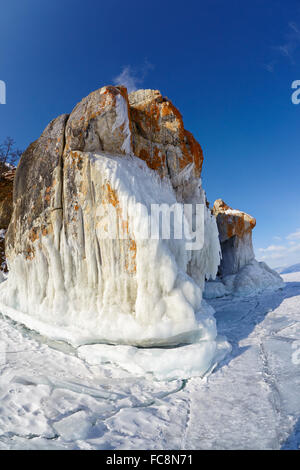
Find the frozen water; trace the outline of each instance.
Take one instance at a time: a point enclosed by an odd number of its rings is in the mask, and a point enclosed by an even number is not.
[[[161,239],[145,238],[145,228],[148,224],[152,204],[166,204],[170,207],[177,202],[174,191],[169,181],[160,179],[142,160],[130,156],[116,157],[101,154],[82,153],[82,172],[76,176],[78,189],[83,185],[85,189],[79,196],[80,217],[66,227],[62,227],[58,234],[43,236],[35,245],[35,257],[29,261],[20,255],[11,260],[8,280],[0,285],[0,299],[2,313],[49,338],[66,341],[75,346],[93,343],[125,344],[143,346],[171,345],[194,342],[194,337],[203,336],[201,314],[205,315],[202,299],[202,291],[205,277],[215,276],[219,262],[219,245],[216,220],[204,206],[204,247],[193,254],[186,250],[187,238],[177,239]],[[105,239],[103,229],[112,219],[101,204],[105,188],[109,188],[109,195],[104,202],[109,203],[110,197],[114,200],[118,213],[117,239]],[[208,351],[217,350],[216,331],[213,315],[209,312],[212,321],[208,333],[210,343]],[[118,102],[117,126],[125,122],[127,104],[121,95]],[[204,192],[199,181],[194,194],[195,201],[205,204]],[[119,225],[127,228],[128,233],[121,233]],[[207,369],[206,359],[201,370]],[[215,362],[209,353],[212,366]],[[193,276],[188,275],[189,267]]]
[[[241,268],[237,274],[224,275],[220,280],[207,282],[205,287],[204,298],[211,299],[221,297],[225,295],[230,295],[243,297],[248,296],[254,296],[264,291],[274,291],[284,287],[284,283],[280,275],[269,267],[266,263],[253,260]]]
[[[63,343],[55,342],[31,332],[7,318],[0,317],[0,337],[5,355],[0,356],[0,449],[297,449],[300,445],[300,365],[298,361],[300,348],[300,272],[284,275],[285,287],[275,292],[267,292],[246,298],[228,296],[210,301],[215,309],[219,334],[226,335],[232,346],[232,351],[208,378],[195,377],[183,380],[187,370],[182,370],[182,377],[174,380],[157,380],[149,370],[149,363],[145,364],[142,358],[151,350],[137,350],[143,355],[127,364],[120,356],[116,345],[118,355],[112,361],[112,353],[102,363],[92,349],[73,348]]]

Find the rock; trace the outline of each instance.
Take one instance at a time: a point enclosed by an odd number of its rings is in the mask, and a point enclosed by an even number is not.
[[[244,266],[251,262],[255,257],[252,242],[252,231],[256,224],[255,218],[239,210],[234,210],[221,199],[215,201],[212,212],[216,216],[222,252],[222,258],[219,270],[220,274],[223,276],[236,273]]]
[[[218,268],[220,249],[216,221],[207,208],[205,196],[200,179],[203,158],[200,146],[184,128],[181,115],[171,102],[156,91],[146,90],[131,94],[128,100],[126,88],[108,86],[95,91],[81,101],[69,115],[62,115],[49,124],[39,139],[28,147],[22,156],[16,174],[14,189],[14,211],[7,235],[7,255],[10,272],[8,279],[0,293],[0,301],[7,306],[28,315],[28,325],[48,335],[63,338],[75,345],[93,341],[144,345],[190,343],[197,335],[198,324],[195,314],[202,311],[202,293],[205,277],[215,277]],[[186,251],[184,238],[176,240],[142,238],[143,228],[148,225],[151,204],[173,205],[178,201],[202,204],[205,229],[205,239],[202,248],[192,252]],[[204,323],[209,325],[212,350],[216,333],[214,321],[205,317]],[[113,230],[116,236],[107,237]]]
[[[256,225],[256,219],[246,213],[239,210],[235,210],[226,204],[221,198],[215,201],[213,208],[213,213],[217,219],[219,234],[221,242],[225,241],[234,236],[241,238],[247,233],[251,233]]]
[[[5,234],[10,222],[12,216],[13,210],[13,184],[15,176],[16,169],[10,169],[6,168],[1,169],[0,178],[0,270],[7,271],[6,259],[5,254]]]
[[[199,181],[203,163],[203,153],[200,146],[191,133],[185,130],[181,114],[168,98],[164,98],[158,90],[139,90],[129,95],[130,112],[133,132],[132,141],[134,154],[146,162],[149,167],[159,173],[161,177],[169,176],[175,189],[181,188],[192,176]]]
[[[5,171],[0,173],[0,229],[8,230],[7,229],[10,222],[13,210],[13,185],[16,169],[6,169]]]
[[[13,195],[14,209],[13,214],[6,237],[6,246],[7,258],[11,259],[20,254],[27,259],[33,258],[35,254],[35,241],[39,242],[43,237],[54,232],[54,226],[62,224],[62,157],[65,144],[65,125],[67,121],[68,115],[62,115],[49,124],[39,139],[30,145],[23,154],[18,165],[15,178]]]
[[[216,298],[224,295],[247,296],[252,296],[268,290],[275,290],[283,287],[284,283],[279,275],[264,263],[260,263],[256,261],[252,243],[252,231],[256,224],[255,218],[239,210],[234,210],[221,199],[218,199],[214,204],[212,211],[216,217],[221,245],[222,255],[217,281],[206,283],[204,297],[208,299]]]
[[[72,151],[95,152],[105,152],[113,154],[130,154],[132,150],[131,141],[131,123],[129,117],[128,97],[126,88],[122,87],[105,86],[100,89],[93,92],[81,101],[73,110],[68,120],[66,127],[66,138],[65,153]]]

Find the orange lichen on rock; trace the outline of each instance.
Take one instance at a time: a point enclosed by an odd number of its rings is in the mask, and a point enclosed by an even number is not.
[[[166,166],[166,156],[162,154],[161,150],[156,146],[154,146],[151,157],[150,154],[146,149],[142,148],[139,153],[139,158],[146,162],[149,168],[160,173],[160,170]]]
[[[186,142],[185,148],[189,148],[189,155],[190,153],[193,157],[193,161],[195,166],[195,172],[196,170],[198,176],[200,177],[201,175],[204,157],[203,158],[203,153],[202,149],[200,145],[196,140],[191,132],[185,130],[185,134]]]
[[[38,231],[40,231],[36,228],[34,228],[30,231],[29,236],[29,240],[33,243],[40,238],[39,237]]]
[[[136,243],[134,240],[130,239],[128,240],[129,244],[129,252],[127,258],[129,260],[125,262],[125,268],[128,274],[135,274],[136,272],[136,262],[137,248]]]
[[[103,189],[104,189],[102,204],[112,204],[114,207],[119,209],[119,200],[116,192],[111,186],[109,183],[106,183],[106,184]]]
[[[191,133],[185,130],[181,113],[179,111],[168,98],[164,98],[158,90],[140,90],[129,95],[130,112],[133,132],[133,150],[136,155],[147,163],[150,168],[158,172],[161,177],[170,176],[170,170],[173,175],[183,170],[188,164],[195,164],[192,173],[196,178],[200,177],[202,168],[203,158],[202,149]]]
[[[213,209],[213,214],[216,216],[219,230],[220,238],[222,242],[235,236],[241,238],[248,232],[252,231],[256,224],[256,219],[248,214],[244,212],[238,210],[234,210],[229,206],[221,199],[215,201]]]

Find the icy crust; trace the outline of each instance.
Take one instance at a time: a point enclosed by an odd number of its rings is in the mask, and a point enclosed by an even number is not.
[[[92,366],[109,364],[115,365],[123,369],[136,376],[141,376],[150,375],[157,380],[167,380],[188,379],[194,377],[204,377],[211,373],[217,364],[229,353],[231,348],[228,342],[222,337],[217,337],[215,341],[209,341],[205,340],[188,345],[174,348],[159,348],[143,349],[125,345],[111,346],[102,344],[81,346],[78,350],[78,356]]]
[[[163,348],[152,348],[148,349],[122,345],[114,346],[101,344],[80,346],[77,351],[78,356],[92,366],[109,364],[125,370],[132,375],[139,376],[150,376],[157,380],[167,380],[188,379],[192,377],[204,377],[210,374],[214,369],[231,351],[231,347],[224,337],[216,335],[216,323],[213,308],[203,300],[201,312],[196,315],[198,322],[198,330],[193,332],[190,338],[194,342],[182,346]]]
[[[236,274],[224,276],[220,279],[207,282],[205,287],[204,296],[206,299],[210,299],[222,297],[226,295],[230,295],[242,297],[254,296],[264,291],[275,291],[284,287],[284,282],[279,274],[270,268],[266,263],[253,260],[252,262],[246,265]]]
[[[36,242],[33,260],[26,260],[20,254],[11,262],[8,280],[0,285],[0,300],[3,313],[51,338],[65,340],[75,346],[92,343],[126,344],[143,346],[170,345],[200,341],[205,336],[206,328],[196,317],[203,312],[201,286],[205,278],[215,275],[219,261],[219,248],[216,224],[212,216],[206,210],[205,247],[195,255],[193,251],[194,263],[204,268],[198,275],[198,284],[186,273],[192,254],[185,247],[186,240],[155,240],[143,239],[146,220],[139,203],[149,208],[151,204],[176,203],[175,194],[169,183],[161,180],[139,159],[82,153],[82,171],[77,177],[76,186],[86,188],[79,197],[80,210],[78,218],[68,230],[63,226],[58,233],[51,233]],[[130,239],[135,241],[134,269],[128,272],[124,271],[128,249],[128,240],[103,240],[99,234],[107,222],[108,213],[99,213],[99,204],[103,197],[103,188],[108,185],[118,198],[118,206],[121,211],[119,219],[128,227]],[[209,332],[212,351],[216,346],[216,329],[214,321]],[[215,253],[208,249],[214,239]],[[64,204],[69,204],[65,197]]]

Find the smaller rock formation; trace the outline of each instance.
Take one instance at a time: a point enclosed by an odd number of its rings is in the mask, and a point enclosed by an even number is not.
[[[14,168],[11,169],[5,166],[1,168],[0,177],[0,271],[7,272],[7,268],[5,256],[5,234],[10,222],[13,210],[13,185],[16,169]]]
[[[284,285],[281,277],[264,263],[256,261],[252,241],[252,231],[256,225],[256,219],[246,213],[239,210],[234,210],[221,199],[215,201],[212,211],[216,218],[217,222],[222,253],[222,258],[219,268],[218,279],[215,281],[210,281],[206,283],[205,297],[210,298],[220,297],[231,294],[236,295],[254,295],[264,290],[280,288]]]
[[[222,258],[219,270],[220,274],[223,276],[231,274],[235,274],[244,266],[250,263],[255,257],[252,242],[252,231],[256,224],[256,219],[242,211],[234,210],[225,203],[221,198],[215,201],[213,208],[213,213],[217,220],[218,229],[222,252]]]

